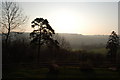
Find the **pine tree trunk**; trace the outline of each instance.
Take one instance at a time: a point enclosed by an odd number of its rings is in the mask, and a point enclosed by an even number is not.
[[[39,40],[38,49],[38,62],[37,60],[39,66],[40,58],[41,46],[41,28],[40,30]]]

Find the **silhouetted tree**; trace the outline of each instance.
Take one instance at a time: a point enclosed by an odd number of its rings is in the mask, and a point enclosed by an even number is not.
[[[33,32],[30,33],[30,36],[32,39],[31,43],[37,44],[38,46],[38,64],[39,62],[39,55],[41,51],[41,46],[44,45],[48,46],[49,47],[56,46],[54,47],[59,47],[58,44],[59,44],[58,41],[53,39],[52,37],[53,33],[54,35],[55,33],[51,26],[50,26],[48,21],[46,20],[48,19],[39,18],[35,18],[37,19],[33,19],[35,20],[30,23],[32,23],[31,27],[32,25],[32,28],[34,28]]]
[[[71,47],[69,42],[63,37],[58,34],[55,34],[54,37],[59,43],[60,48],[68,50],[71,50]]]
[[[10,39],[10,32],[15,29],[17,28],[21,29],[19,28],[23,26],[20,25],[22,25],[26,22],[27,18],[27,16],[24,16],[22,10],[16,2],[9,2],[5,1],[7,2],[2,2],[2,19],[1,17],[2,20],[0,22],[1,26],[0,26],[2,30],[1,30],[3,34],[5,33],[4,37],[5,36],[6,45]]]
[[[106,46],[106,49],[108,49],[108,54],[107,55],[112,64],[116,64],[116,59],[117,51],[119,44],[119,38],[116,33],[117,32],[112,31],[111,36],[110,34],[109,39]]]

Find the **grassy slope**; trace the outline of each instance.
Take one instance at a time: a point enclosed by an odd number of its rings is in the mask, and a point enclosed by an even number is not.
[[[120,79],[119,74],[120,76],[120,71],[114,71],[103,68],[94,69],[90,71],[81,71],[80,68],[70,67],[60,67],[59,70],[58,79],[64,78],[65,79],[72,78],[87,79],[108,79],[112,80],[110,79],[118,80]],[[12,71],[6,72],[6,74],[3,73],[3,79],[6,78],[38,78],[36,79],[41,78],[46,78],[48,75],[48,68],[42,68],[38,69],[15,69]]]

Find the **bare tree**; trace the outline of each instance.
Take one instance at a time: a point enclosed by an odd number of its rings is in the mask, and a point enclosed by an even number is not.
[[[70,43],[62,36],[58,35],[60,34],[55,34],[54,37],[59,43],[60,48],[68,50],[72,49],[71,48]]]
[[[0,23],[1,23],[2,34],[5,34],[5,41],[7,45],[8,43],[8,42],[10,39],[9,40],[10,36],[10,32],[16,29],[20,29],[21,28],[24,23],[25,25],[25,23],[27,20],[27,16],[25,16],[23,15],[23,11],[16,2],[2,2],[1,6],[2,4],[2,19]]]

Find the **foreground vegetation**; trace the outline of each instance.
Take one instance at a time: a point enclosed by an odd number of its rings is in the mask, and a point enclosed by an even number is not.
[[[3,79],[7,79],[6,78],[8,79],[19,80],[28,78],[33,79],[46,79],[50,78],[51,79],[56,78],[60,80],[63,79],[80,79],[87,80],[94,79],[101,80],[105,79],[114,80],[119,80],[120,78],[120,70],[118,71],[113,71],[106,68],[96,68],[88,70],[81,69],[80,67],[69,67],[71,66],[67,67],[68,66],[64,67],[59,67],[59,70],[58,75],[51,75],[49,74],[49,70],[48,68],[44,68],[26,69],[25,68],[23,69],[24,68],[20,69],[21,68],[17,69],[17,68],[11,71],[12,70],[7,70],[7,72],[3,72]]]

